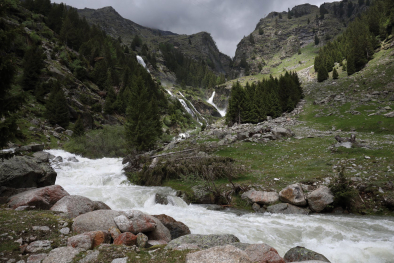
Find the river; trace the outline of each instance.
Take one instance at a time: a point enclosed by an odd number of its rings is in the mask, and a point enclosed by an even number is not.
[[[394,218],[386,217],[323,215],[305,215],[257,214],[252,213],[239,216],[234,213],[222,211],[212,211],[197,205],[188,205],[175,196],[175,191],[166,187],[145,187],[127,184],[125,176],[122,172],[122,160],[115,158],[106,158],[94,160],[77,156],[78,162],[67,162],[68,158],[76,155],[60,150],[51,150],[47,151],[56,156],[62,156],[65,161],[58,164],[52,164],[58,174],[56,184],[60,185],[72,195],[81,195],[97,201],[102,201],[115,210],[122,210],[137,209],[152,214],[166,214],[186,224],[193,234],[235,234],[242,242],[255,243],[266,243],[277,249],[281,257],[291,248],[297,246],[303,246],[326,256],[331,262],[340,263],[373,263],[394,262]],[[155,193],[160,193],[173,196],[169,199],[173,205],[163,205],[155,204],[154,197]]]

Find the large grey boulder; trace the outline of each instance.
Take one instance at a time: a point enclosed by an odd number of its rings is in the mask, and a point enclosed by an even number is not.
[[[82,196],[76,195],[69,195],[71,196],[66,196],[64,197],[55,204],[50,210],[55,211],[62,212],[64,216],[70,218],[74,218],[82,214],[83,214],[96,210],[96,207],[101,205],[102,204],[98,205],[93,201],[88,198]],[[98,208],[102,208],[104,207],[100,207]]]
[[[47,152],[39,151],[41,152],[35,152],[33,155],[33,156],[37,161],[42,162],[49,162],[49,160],[51,160],[56,157],[55,156]]]
[[[57,174],[50,165],[46,162],[42,162],[42,160],[27,156],[16,156],[8,160],[0,161],[0,185],[9,187],[18,188],[42,187],[56,184],[55,183]]]
[[[182,236],[178,238],[171,241],[167,246],[167,248],[171,249],[175,249],[180,246],[187,245],[192,245],[200,249],[205,249],[217,246],[221,246],[237,242],[239,242],[239,239],[235,236],[230,234],[220,235],[216,235],[214,234],[210,235],[191,234],[183,236]]]
[[[327,186],[320,186],[319,188],[313,191],[307,196],[309,207],[312,211],[316,212],[320,212],[326,208],[326,206],[334,202],[334,196],[330,190]]]
[[[42,263],[55,263],[53,262],[60,263],[69,263],[73,262],[73,260],[81,251],[80,249],[76,249],[71,247],[58,247],[60,248],[53,249],[43,261]]]
[[[298,246],[294,248],[293,248],[286,252],[284,259],[287,262],[300,262],[312,260],[327,262],[331,262],[323,255],[303,247]]]
[[[290,214],[302,214],[306,215],[309,214],[310,210],[308,209],[302,208],[286,203],[279,203],[281,204],[272,205],[267,208],[267,212],[271,213]]]
[[[208,249],[201,251],[190,253],[186,256],[186,263],[221,263],[225,262],[228,263],[254,263],[245,252],[231,245],[227,245],[225,246],[219,246]]]
[[[288,186],[279,192],[279,199],[283,202],[288,203],[299,206],[305,206],[307,205],[307,201],[305,198],[305,196],[301,186],[298,184],[293,184]]]
[[[117,228],[114,218],[123,214],[124,213],[120,211],[108,210],[97,210],[83,214],[75,218],[72,226],[73,232],[78,233],[82,233],[91,231],[95,231],[99,230],[106,231],[112,227]]]
[[[257,191],[252,189],[242,194],[241,198],[244,199],[248,200],[251,203],[257,203],[263,205],[270,205],[275,203],[279,201],[279,197],[278,193],[274,192],[269,192]]]
[[[38,209],[48,210],[57,202],[64,197],[70,194],[62,188],[62,187],[58,185],[54,185],[50,186],[34,189],[20,193],[9,198],[8,203],[9,207],[15,209],[21,206],[34,206]]]
[[[123,214],[118,216],[114,218],[114,220],[118,228],[122,233],[127,232],[129,232],[135,234],[152,231],[156,228],[156,224],[154,220],[152,219],[150,215],[140,212],[142,211],[135,210],[131,210],[133,211],[127,211],[127,215]]]

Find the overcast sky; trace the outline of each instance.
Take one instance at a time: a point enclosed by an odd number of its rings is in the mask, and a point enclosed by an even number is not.
[[[95,9],[107,6],[112,6],[121,15],[125,18],[129,19],[143,26],[171,31],[180,34],[191,34],[203,31],[209,32],[215,40],[220,51],[232,57],[235,55],[236,46],[243,37],[250,34],[254,29],[259,20],[268,14],[273,11],[284,11],[297,5],[308,3],[319,6],[325,1],[317,0],[62,0],[52,0],[52,2],[62,2],[77,8],[91,8]]]

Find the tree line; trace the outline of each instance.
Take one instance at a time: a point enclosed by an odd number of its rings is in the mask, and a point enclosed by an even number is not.
[[[320,49],[319,54],[315,58],[314,66],[315,70],[318,74],[318,81],[321,82],[329,78],[329,73],[333,71],[335,63],[343,64],[343,70],[346,70],[349,76],[363,69],[370,59],[372,59],[376,48],[380,47],[380,42],[386,39],[389,35],[393,33],[394,19],[394,2],[390,0],[375,0],[370,8],[363,14],[358,17],[352,22],[348,26],[346,30],[343,34]],[[337,71],[332,74],[337,76]],[[346,59],[346,65],[344,62]]]
[[[232,87],[229,101],[229,105],[226,117],[226,121],[229,126],[235,123],[258,123],[266,120],[268,115],[274,118],[280,116],[285,112],[291,112],[296,106],[300,100],[304,97],[300,82],[297,73],[292,73],[287,72],[278,78],[274,78],[271,74],[270,78],[250,84],[247,82],[244,88],[239,82],[235,82]]]

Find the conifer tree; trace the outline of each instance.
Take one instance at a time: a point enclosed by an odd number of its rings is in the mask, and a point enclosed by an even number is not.
[[[255,44],[255,41],[252,33],[251,35],[250,33],[249,40],[251,44]]]
[[[43,53],[42,48],[37,45],[33,45],[33,46],[29,48],[25,54],[23,64],[23,68],[22,85],[24,90],[35,90],[41,73],[41,70],[44,66]]]
[[[45,115],[48,120],[52,125],[57,124],[64,128],[67,128],[69,124],[69,111],[66,99],[62,88],[61,88],[59,83],[56,83],[53,87],[46,104],[46,110]]]
[[[264,33],[264,31],[262,27],[260,27],[259,30],[259,35],[263,35]]]
[[[339,77],[339,75],[335,67],[333,70],[333,79],[338,79]]]
[[[326,67],[322,66],[318,69],[318,82],[322,82],[326,80],[327,80],[329,75],[327,69],[326,71]]]
[[[350,52],[350,53],[347,58],[347,64],[346,69],[347,67],[347,73],[349,76],[354,74],[356,72],[355,61],[354,57],[353,52]]]
[[[320,41],[320,40],[316,34],[315,36],[315,45],[319,45]]]
[[[73,137],[79,137],[85,135],[85,129],[83,123],[81,119],[81,117],[79,114],[77,121],[75,123],[73,131]]]
[[[159,115],[155,96],[151,96],[144,81],[140,76],[133,84],[132,93],[132,98],[128,105],[126,116],[127,121],[126,126],[126,138],[129,146],[138,150],[139,151],[143,151],[151,149],[155,144],[157,140],[162,134],[160,117]]]

